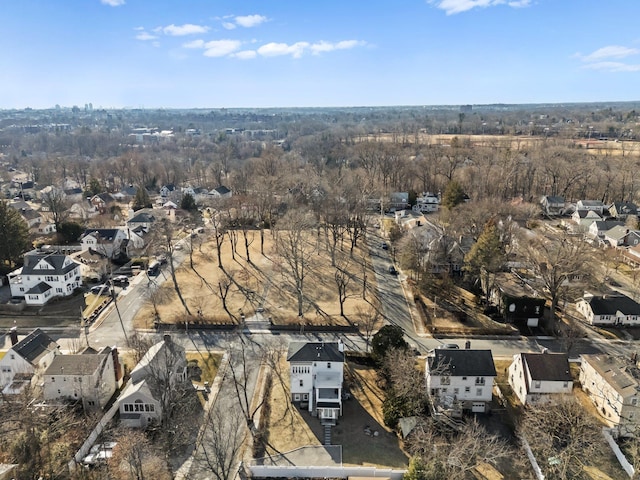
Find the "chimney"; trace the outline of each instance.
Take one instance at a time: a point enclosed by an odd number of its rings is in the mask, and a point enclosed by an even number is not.
[[[15,326],[10,329],[10,333],[11,345],[13,346],[17,344],[18,343],[18,339],[17,326],[16,328]]]
[[[115,377],[116,381],[119,386],[123,376],[123,370],[119,360],[118,349],[114,346],[111,350],[112,359],[114,367]]]

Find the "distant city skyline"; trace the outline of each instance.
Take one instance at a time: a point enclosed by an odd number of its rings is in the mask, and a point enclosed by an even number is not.
[[[230,1],[68,0],[62,2],[25,0],[3,3],[0,33],[0,108],[40,108],[92,104],[94,108],[210,108],[327,107],[429,105],[564,103],[636,101],[640,74],[640,36],[635,32],[640,3],[623,0],[570,2],[559,0],[403,0],[395,3],[372,0],[368,2],[338,2]]]

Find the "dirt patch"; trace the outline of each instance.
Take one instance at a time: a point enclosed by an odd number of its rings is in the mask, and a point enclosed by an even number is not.
[[[384,426],[382,419],[382,402],[385,395],[376,383],[377,373],[373,368],[360,366],[349,362],[345,366],[345,387],[347,384],[352,397],[343,402],[343,415],[332,429],[332,445],[342,445],[343,463],[347,465],[370,465],[398,468],[407,468],[408,456],[402,451],[400,441],[395,433]],[[324,432],[319,420],[311,415],[308,411],[291,406],[289,400],[289,386],[274,382],[269,400],[271,405],[269,424],[269,442],[280,452],[287,452],[306,445],[321,445],[324,437]],[[288,364],[283,360],[280,368],[287,368]]]
[[[341,262],[338,266],[347,271],[350,277],[346,291],[346,299],[344,303],[344,316],[340,316],[340,306],[338,288],[335,280],[337,268],[332,265],[326,242],[321,236],[317,238],[313,234],[313,242],[317,242],[316,250],[312,256],[305,281],[304,293],[305,297],[302,319],[298,317],[297,300],[294,287],[288,278],[286,264],[276,251],[275,244],[276,238],[270,231],[264,233],[264,255],[260,248],[260,231],[247,231],[248,255],[242,232],[237,232],[238,239],[234,253],[230,239],[225,237],[220,252],[223,269],[218,267],[218,253],[212,232],[208,231],[192,239],[192,247],[186,247],[187,257],[177,271],[178,286],[193,317],[188,319],[184,308],[178,298],[166,266],[157,281],[163,281],[162,294],[154,298],[150,289],[145,302],[134,321],[136,327],[149,327],[155,319],[154,303],[162,323],[173,323],[186,321],[209,323],[241,323],[243,316],[248,319],[258,310],[263,309],[262,315],[277,324],[303,324],[347,325],[358,322],[362,312],[371,307],[376,295],[375,277],[364,241],[355,249],[351,257],[346,241],[340,254]]]

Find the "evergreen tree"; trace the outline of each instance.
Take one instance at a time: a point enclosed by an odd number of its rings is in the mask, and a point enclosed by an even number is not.
[[[465,258],[465,270],[481,278],[485,294],[489,295],[491,284],[491,276],[501,269],[505,260],[505,252],[495,220],[491,219],[485,225],[477,241],[471,248]]]
[[[456,181],[452,179],[447,185],[443,194],[442,199],[442,203],[443,207],[450,209],[464,202],[465,194],[463,190],[461,185]]]
[[[186,193],[182,196],[180,208],[187,211],[192,211],[197,210],[197,206],[194,198],[191,194],[187,193]]]
[[[407,343],[404,339],[404,332],[401,327],[394,325],[385,325],[373,336],[372,343],[372,354],[378,361],[382,361],[388,351],[393,348],[400,349],[406,349],[409,347]]]
[[[29,239],[29,233],[27,224],[16,210],[8,206],[7,202],[0,200],[0,269],[11,269],[16,265],[23,253],[29,250],[32,245]]]
[[[137,188],[136,194],[134,199],[133,208],[134,211],[139,210],[145,208],[151,208],[152,204],[149,195],[147,191],[142,185]]]

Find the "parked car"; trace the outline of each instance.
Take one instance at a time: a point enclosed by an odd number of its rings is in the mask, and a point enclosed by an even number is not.
[[[93,294],[100,295],[100,294],[105,295],[109,295],[110,293],[110,289],[109,285],[105,284],[99,284],[101,285],[96,285],[90,288],[90,292]]]
[[[398,273],[394,266],[390,266],[388,269],[389,274],[395,275],[399,274]]]
[[[388,248],[389,248],[387,243],[386,242],[382,242],[381,247],[384,250],[388,250]]]
[[[119,275],[112,279],[112,281],[114,286],[124,286],[128,285],[129,281],[129,278],[125,275]]]

